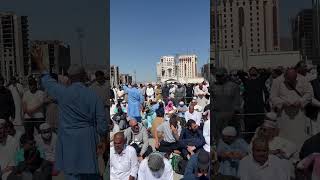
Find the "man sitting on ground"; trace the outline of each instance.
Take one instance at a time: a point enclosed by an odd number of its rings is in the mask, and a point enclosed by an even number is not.
[[[154,134],[155,142],[155,148],[161,152],[163,152],[167,153],[167,155],[171,154],[173,151],[178,150],[179,146],[178,140],[181,132],[181,128],[179,124],[178,123],[178,117],[175,115],[173,115],[170,119],[169,121],[166,121],[159,126],[158,125],[157,132],[157,133]],[[164,138],[163,139],[161,142],[159,142],[158,133],[159,132],[162,133]]]
[[[169,161],[159,153],[155,152],[151,154],[150,154],[148,158],[144,159],[140,164],[139,170],[138,173],[138,180],[156,180],[154,179],[161,180],[173,180],[173,170],[171,165]]]
[[[218,157],[220,160],[220,166],[219,173],[226,176],[237,176],[237,172],[239,164],[239,161],[248,154],[249,150],[248,145],[245,140],[242,139],[237,137],[237,132],[235,128],[230,126],[229,126],[225,128],[224,128],[222,132],[223,137],[219,142],[217,148],[217,153]]]
[[[191,119],[187,122],[186,127],[187,128],[183,128],[181,133],[179,141],[180,145],[184,147],[183,149],[182,147],[182,156],[184,159],[188,159],[186,158],[189,157],[194,154],[194,151],[198,150],[203,147],[205,143],[205,138],[204,140],[203,134],[201,130],[199,130],[199,127],[194,120]]]
[[[138,168],[138,159],[136,154],[136,150],[131,146],[127,146],[125,142],[125,137],[123,133],[124,132],[119,132],[114,135],[114,147],[110,147],[110,179],[115,180],[134,180],[137,178]]]
[[[184,177],[182,180],[191,180],[198,179],[209,180],[210,178],[210,157],[209,153],[202,149],[198,153],[193,155],[190,159],[185,170]]]
[[[146,129],[143,125],[139,123],[135,120],[130,120],[129,123],[130,127],[125,130],[124,133],[125,137],[127,141],[127,144],[135,148],[136,150],[139,161],[141,161],[151,153],[152,153],[153,150],[151,146],[149,146],[149,142],[148,133]]]
[[[238,173],[240,180],[258,180],[256,179],[263,180],[290,180],[291,176],[290,165],[288,161],[279,159],[278,156],[270,155],[269,150],[269,145],[268,140],[261,138],[257,138],[253,141],[252,154],[247,156],[240,161]]]

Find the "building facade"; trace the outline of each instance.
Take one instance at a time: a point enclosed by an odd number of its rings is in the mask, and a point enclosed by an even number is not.
[[[279,51],[280,47],[279,26],[279,19],[278,15],[279,8],[279,4],[278,0],[267,0],[263,1],[257,0],[218,0],[218,5],[214,4],[215,0],[211,5],[211,57],[212,63],[217,63],[216,59],[219,57],[219,51],[231,50],[236,52],[242,56],[247,56],[248,53],[255,53],[266,52]]]
[[[298,51],[300,51],[301,54],[304,59],[309,59],[313,57],[313,10],[311,9],[306,9],[299,12],[292,22],[292,34],[293,46],[293,50]]]
[[[176,64],[175,57],[173,56],[162,56],[160,59],[160,63],[159,68],[160,72],[156,73],[159,74],[161,78],[165,78],[170,79],[176,78],[177,73],[176,70]]]
[[[32,44],[37,46],[41,48],[43,53],[44,65],[48,68],[49,72],[58,74],[62,74],[66,73],[71,64],[70,47],[70,46],[65,44],[61,41],[60,41],[54,40],[56,41],[33,41]],[[32,69],[32,72],[36,72],[38,70],[36,69]]]
[[[315,64],[320,64],[320,0],[314,0],[312,1],[313,17],[313,51],[313,55],[315,59]]]
[[[111,67],[110,65],[110,78],[111,76],[110,81],[110,83],[112,87],[114,87],[112,86],[118,87],[120,82],[120,78],[119,67],[117,66],[112,65]]]
[[[7,80],[12,76],[17,76],[21,79],[26,76],[30,74],[31,70],[30,56],[29,49],[29,33],[28,16],[19,16],[14,13],[10,12],[0,12],[0,68],[1,74]]]
[[[203,65],[201,69],[201,76],[205,79],[209,80],[210,76],[210,70],[211,72],[210,68],[210,64],[208,63],[204,65]]]
[[[120,83],[125,84],[132,84],[133,83],[132,78],[132,76],[128,74],[120,74]]]
[[[194,78],[198,76],[197,73],[197,56],[195,55],[180,55],[182,56],[178,56],[178,65],[177,63],[178,71],[178,77],[181,78]]]
[[[157,72],[157,81],[159,82],[163,82],[167,80],[174,80],[183,82],[184,81],[189,78],[196,78],[198,77],[197,64],[197,60],[198,62],[197,56],[193,54],[194,55],[187,55],[167,56],[163,56],[160,58],[160,62],[157,63],[157,68],[156,66]]]

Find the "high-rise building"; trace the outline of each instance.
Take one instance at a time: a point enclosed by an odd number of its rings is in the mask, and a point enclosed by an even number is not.
[[[12,76],[18,76],[21,78],[30,74],[31,70],[30,60],[29,45],[29,33],[28,16],[19,16],[12,12],[0,12],[0,68],[1,74],[7,80]]]
[[[120,78],[119,67],[117,66],[112,65],[110,68],[110,78],[111,76],[110,82],[111,86],[116,86],[117,88],[120,82]]]
[[[215,61],[216,58],[220,51],[231,50],[242,56],[246,56],[246,53],[253,53],[279,51],[280,47],[279,26],[279,19],[278,14],[279,4],[278,0],[236,0],[238,1],[230,0],[217,0],[219,4],[215,5],[216,0],[214,0],[211,6],[211,59]]]
[[[205,79],[209,80],[210,76],[210,64],[208,63],[204,65],[203,65],[201,69],[201,76],[205,78],[203,79]]]
[[[197,73],[197,56],[195,55],[182,55],[178,57],[178,77],[181,78],[196,78],[198,76]]]
[[[301,54],[304,59],[309,59],[313,57],[313,10],[311,9],[306,9],[299,12],[292,22],[292,32],[293,46],[293,50],[300,51]]]
[[[197,56],[195,55],[179,55],[177,56],[163,56],[160,58],[160,62],[157,63],[157,81],[160,82],[160,81],[172,79],[177,80],[184,80],[190,78],[196,78],[198,77],[197,66]]]
[[[71,63],[70,50],[70,46],[65,44],[61,41],[55,40],[56,41],[51,41],[47,40],[49,41],[33,41],[31,44],[36,45],[42,49],[43,54],[44,64],[48,69],[50,72],[60,74],[66,73]],[[33,73],[34,72],[38,71],[36,69],[32,69]]]
[[[317,59],[317,64],[320,64],[320,0],[313,0],[312,4],[313,14],[313,49],[313,54],[315,59]]]
[[[132,76],[128,74],[120,74],[120,80],[122,84],[132,84]]]
[[[173,56],[163,56],[160,58],[161,68],[161,72],[160,70],[159,75],[160,73],[162,78],[173,79],[171,78],[176,78],[176,66],[175,57]]]

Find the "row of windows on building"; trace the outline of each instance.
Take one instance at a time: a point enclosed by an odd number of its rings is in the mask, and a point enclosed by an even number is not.
[[[244,0],[241,4],[238,0],[238,2],[236,2],[236,6],[240,6],[242,4],[244,7],[246,4],[246,3]],[[260,3],[260,1],[262,5],[262,1],[256,0],[255,3],[257,5],[257,9],[259,9],[259,6],[258,6]],[[250,0],[249,3],[249,4],[252,8],[253,2],[253,0]],[[223,1],[223,6],[226,7],[227,5],[226,0],[224,3]],[[230,1],[229,5],[232,6],[233,5],[233,1]],[[276,1],[273,1],[274,6],[276,3]]]

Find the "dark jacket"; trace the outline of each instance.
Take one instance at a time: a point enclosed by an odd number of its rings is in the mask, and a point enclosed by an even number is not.
[[[183,180],[200,180],[200,178],[198,177],[196,177],[196,175],[198,167],[198,154],[194,154],[189,160],[189,161],[186,167]],[[209,170],[207,177],[204,178],[210,180],[210,167]]]
[[[189,130],[190,129],[184,128],[183,128],[180,136],[179,141],[182,145],[186,147],[186,146],[190,145],[194,146],[198,149],[202,147],[205,143],[205,139],[204,139],[202,131],[198,130],[194,133]]]
[[[2,88],[4,89],[0,89],[0,108],[1,106],[0,113],[0,118],[8,120],[10,116],[11,117],[14,118],[15,116],[15,106],[12,94],[11,95],[11,91],[6,88]]]

